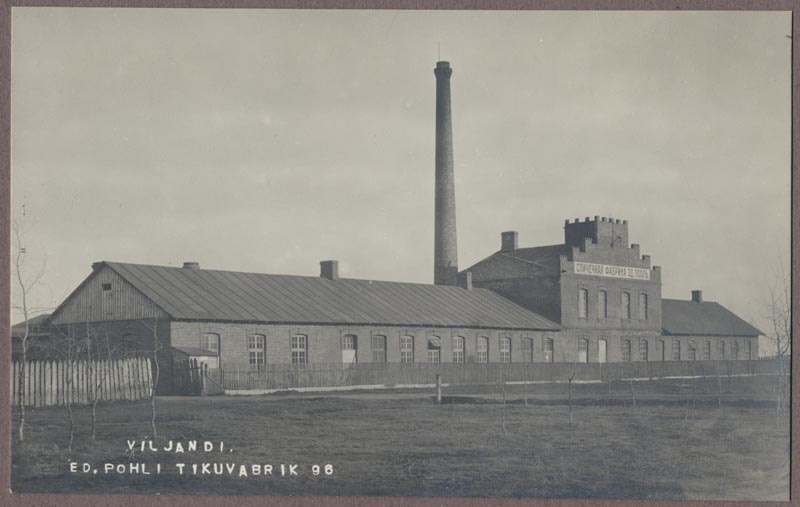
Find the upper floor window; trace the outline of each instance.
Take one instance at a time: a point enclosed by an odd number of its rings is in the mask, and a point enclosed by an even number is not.
[[[588,298],[588,289],[579,289],[578,294],[578,318],[587,318]]]
[[[639,293],[639,304],[638,308],[639,312],[639,320],[647,320],[648,316],[648,295],[645,293]]]
[[[533,339],[529,338],[523,338],[522,345],[523,361],[528,362],[533,362]]]
[[[544,362],[554,362],[554,343],[553,339],[548,336],[544,338],[543,343]]]
[[[478,337],[477,344],[477,359],[479,363],[488,363],[488,353],[489,341],[487,337]]]
[[[372,361],[380,363],[386,362],[386,336],[382,335],[373,335],[371,340],[372,350]]]
[[[631,319],[631,296],[629,292],[622,292],[622,303],[621,314],[623,319]]]
[[[303,335],[293,335],[291,338],[291,358],[293,364],[307,364],[307,336]]]
[[[414,338],[411,336],[405,335],[400,337],[400,343],[401,363],[410,363],[414,362]]]
[[[598,295],[598,309],[597,307],[598,314],[598,318],[602,319],[606,319],[608,315],[607,306],[607,290],[599,290]]]
[[[204,333],[201,339],[201,348],[215,352],[219,352],[219,335],[215,333]]]
[[[627,362],[631,361],[631,341],[628,339],[622,339],[621,345],[622,361],[627,361]]]
[[[499,342],[500,350],[500,362],[507,363],[511,362],[511,339],[507,337],[501,337]]]
[[[258,369],[262,368],[265,362],[265,335],[253,334],[248,336],[248,343],[249,363],[251,368]]]
[[[640,360],[643,361],[648,361],[649,359],[648,352],[649,354],[648,346],[648,342],[646,339],[642,338],[639,342]]]
[[[459,336],[455,336],[452,340],[452,344],[453,360],[454,363],[464,363],[464,338]]]

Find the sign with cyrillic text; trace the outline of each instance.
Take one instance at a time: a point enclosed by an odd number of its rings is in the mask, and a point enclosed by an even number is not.
[[[574,262],[574,270],[575,274],[590,275],[617,278],[643,280],[650,280],[650,270],[642,268],[629,267],[610,265],[579,262]]]

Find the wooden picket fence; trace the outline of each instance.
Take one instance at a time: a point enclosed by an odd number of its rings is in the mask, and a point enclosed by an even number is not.
[[[149,397],[151,392],[152,376],[150,359],[141,357],[112,360],[80,361],[28,361],[25,373],[25,406],[41,407],[71,404],[78,405],[92,404],[96,398],[100,401],[137,400]],[[20,386],[21,362],[13,362],[11,370],[11,395],[12,405],[19,405],[22,397]]]

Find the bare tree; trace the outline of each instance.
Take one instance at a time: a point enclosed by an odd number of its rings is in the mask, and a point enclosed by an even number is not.
[[[782,263],[779,263],[779,268],[774,281],[769,288],[769,300],[766,319],[770,326],[766,334],[767,339],[774,345],[774,350],[779,366],[779,373],[778,377],[776,417],[778,421],[786,411],[788,395],[787,362],[791,349],[791,299],[790,284]]]
[[[156,387],[159,381],[160,371],[158,356],[163,347],[159,337],[158,329],[159,321],[157,316],[152,320],[152,324],[148,326],[152,334],[152,349],[151,349],[153,365],[153,375],[150,393],[151,417],[151,423],[152,437],[154,440],[157,436],[156,417],[157,413],[156,400]]]
[[[21,357],[21,363],[19,373],[19,394],[20,420],[18,430],[18,437],[20,442],[24,442],[24,434],[27,398],[26,391],[27,363],[29,342],[31,337],[30,320],[35,315],[35,309],[31,307],[29,300],[30,293],[36,285],[40,283],[46,269],[46,255],[41,266],[34,274],[30,275],[26,272],[26,257],[27,251],[23,240],[24,232],[19,222],[13,221],[13,231],[15,243],[13,250],[13,275],[15,279],[17,293],[12,308],[20,312],[24,320],[24,331],[20,337]]]

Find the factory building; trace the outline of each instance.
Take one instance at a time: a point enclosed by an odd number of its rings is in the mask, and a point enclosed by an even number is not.
[[[211,366],[242,365],[257,369],[269,364],[358,363],[606,362],[734,359],[757,359],[759,331],[717,303],[704,302],[698,290],[690,301],[661,300],[661,269],[635,244],[629,244],[628,221],[604,216],[565,222],[563,244],[520,248],[516,232],[502,232],[499,250],[467,269],[458,270],[450,82],[452,70],[448,62],[438,62],[434,71],[436,79],[435,215],[433,285],[339,278],[337,261],[322,261],[318,277],[259,274],[203,269],[196,262],[185,263],[182,268],[108,262],[95,263],[85,281],[53,312],[48,324],[62,331],[80,325],[104,330],[122,353],[152,349],[155,338],[163,345],[159,353],[165,365],[176,358],[197,357]]]

